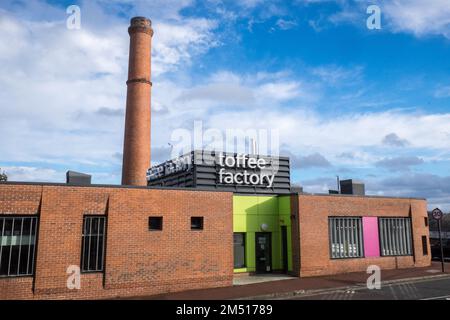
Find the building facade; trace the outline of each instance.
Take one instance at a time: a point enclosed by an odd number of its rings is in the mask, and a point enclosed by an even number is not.
[[[283,272],[299,277],[334,274],[366,270],[368,266],[374,264],[386,269],[430,266],[428,230],[425,224],[426,213],[426,201],[422,199],[406,199],[345,195],[317,195],[298,193],[277,195],[239,194],[229,192],[182,188],[140,187],[20,183],[0,183],[0,299],[89,299],[151,295],[191,289],[231,286],[233,277],[241,273]],[[80,271],[79,283],[73,277]]]

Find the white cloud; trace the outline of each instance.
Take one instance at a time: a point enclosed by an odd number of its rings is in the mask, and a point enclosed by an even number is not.
[[[445,151],[450,143],[450,137],[449,130],[445,129],[450,118],[450,114],[428,115],[409,114],[394,112],[385,112],[365,114],[358,114],[338,116],[331,119],[326,119],[319,114],[300,109],[278,110],[267,109],[241,110],[234,112],[220,112],[211,116],[209,123],[212,127],[219,128],[261,128],[278,129],[280,133],[280,140],[288,145],[288,149],[301,153],[318,152],[326,156],[337,155],[347,152],[363,151],[372,148],[375,155],[384,137],[391,132],[391,128],[395,128],[399,135],[412,142],[410,147],[416,150],[421,149]],[[372,160],[379,160],[379,156],[372,156]],[[433,128],[442,128],[437,131]]]
[[[313,68],[311,71],[312,74],[318,77],[324,82],[331,85],[344,85],[355,84],[361,81],[363,75],[364,67],[360,66],[345,68],[341,66],[333,65],[328,65],[326,66],[321,66]]]
[[[156,31],[153,38],[153,66],[152,71],[155,76],[168,71],[173,71],[182,65],[190,63],[193,56],[203,53],[209,49],[221,44],[213,35],[212,31],[217,27],[217,23],[206,19],[186,19],[179,23],[167,23],[163,22],[159,23],[154,23],[154,28]]]
[[[397,0],[393,1],[388,1],[383,4],[382,11],[388,18],[394,31],[401,31],[413,33],[417,36],[421,36],[431,34],[444,36],[450,39],[450,1],[446,0],[429,0],[425,1],[421,0]]]
[[[47,168],[30,167],[18,166],[10,166],[2,168],[8,176],[8,181],[18,181],[41,182],[57,182],[64,182],[63,178],[65,173],[59,172],[53,169]]]
[[[115,163],[112,154],[122,151],[123,117],[106,116],[108,109],[119,115],[124,109],[125,103],[129,37],[127,31],[128,21],[103,11],[107,9],[116,12],[131,7],[130,12],[141,11],[135,6],[141,6],[144,14],[155,5],[156,1],[140,1],[132,3],[127,1],[82,1],[82,30],[68,30],[65,25],[65,8],[52,6],[43,1],[32,0],[23,3],[3,2],[0,11],[0,31],[2,38],[0,45],[0,104],[2,119],[0,134],[2,146],[2,162],[42,162],[68,166],[78,164],[90,165],[99,170]],[[218,43],[211,34],[216,22],[205,19],[181,19],[176,13],[191,2],[184,1],[166,10],[159,2],[159,9],[152,12],[161,13],[154,22],[155,33],[153,44],[153,75],[156,79],[154,89],[162,88],[162,94],[170,96],[178,86],[172,83],[170,92],[164,90],[164,76],[166,72],[176,70]],[[156,92],[153,103],[155,117],[168,112],[164,97]],[[130,6],[120,7],[127,2]]]
[[[288,30],[294,28],[298,26],[298,23],[294,20],[288,20],[280,18],[280,19],[277,20],[276,25],[279,29],[284,30]]]
[[[282,101],[285,100],[290,100],[295,98],[299,96],[301,91],[300,83],[296,81],[287,81],[285,82],[279,82],[267,83],[262,85],[256,90],[256,94],[262,99]]]
[[[441,35],[450,39],[450,1],[446,0],[394,0],[384,1],[377,3],[373,1],[365,0],[352,1],[346,0],[300,0],[299,3],[315,4],[319,4],[327,2],[334,2],[340,6],[340,10],[329,15],[326,19],[334,25],[350,23],[361,28],[366,28],[366,20],[368,16],[365,11],[369,5],[377,4],[381,7],[382,21],[382,29],[386,29],[393,32],[402,32],[411,33],[418,37],[429,35]],[[310,26],[316,30],[319,31],[325,27],[323,17],[321,16],[315,20],[313,19],[309,21]]]

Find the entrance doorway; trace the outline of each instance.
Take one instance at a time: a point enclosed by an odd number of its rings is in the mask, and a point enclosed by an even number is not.
[[[260,232],[255,234],[255,243],[256,269],[256,273],[267,273],[272,272],[272,267],[271,262],[272,264],[271,243],[271,233],[265,232],[264,233]]]

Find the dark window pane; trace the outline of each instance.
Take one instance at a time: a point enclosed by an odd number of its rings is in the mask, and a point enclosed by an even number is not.
[[[99,235],[104,235],[104,231],[105,219],[101,219],[99,223]]]
[[[149,230],[162,230],[163,224],[163,218],[161,217],[149,217]]]
[[[3,246],[2,249],[1,256],[0,275],[3,276],[7,276],[8,274],[9,255],[10,250],[10,246]]]
[[[19,274],[23,275],[28,273],[28,268],[27,264],[28,258],[28,247],[30,246],[22,246],[22,249],[20,253],[19,262],[20,260],[19,267]]]
[[[102,240],[101,242],[102,238],[99,243],[98,252],[98,258],[97,265],[96,269],[99,270],[103,270],[103,255],[104,253],[103,248],[103,244]]]
[[[234,268],[241,268],[245,267],[245,233],[234,233]]]
[[[30,245],[29,248],[29,252],[30,254],[27,253],[28,258],[27,267],[27,274],[29,275],[34,274],[34,269],[33,271],[34,265],[33,254],[35,251],[35,245]]]
[[[9,218],[6,218],[5,221],[5,225],[4,236],[10,236],[12,235],[13,219]]]
[[[194,230],[202,230],[203,228],[203,217],[191,217],[191,229]]]
[[[426,236],[422,236],[422,243],[423,251],[423,255],[428,255],[428,243],[427,238]]]
[[[104,249],[105,225],[106,217],[86,216],[84,218],[83,227],[84,233],[82,237],[82,271],[86,272],[93,271],[103,271],[104,260]]]
[[[87,236],[88,235],[90,234],[91,219],[89,218],[85,218],[84,223],[83,234]]]
[[[22,234],[26,237],[30,235],[31,229],[32,219],[24,219],[23,223],[23,227]]]
[[[24,219],[20,218],[16,218],[14,222],[14,231],[13,235],[16,236],[20,236],[21,232],[22,224],[22,220]]]
[[[17,275],[18,267],[19,250],[19,246],[18,245],[14,245],[11,249],[12,250],[10,256],[9,274],[10,275]]]
[[[98,218],[94,218],[93,220],[93,224],[91,232],[92,235],[97,235],[99,232],[99,225],[100,219]]]

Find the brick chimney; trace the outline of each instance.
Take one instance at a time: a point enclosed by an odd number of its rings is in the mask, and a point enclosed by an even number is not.
[[[142,17],[135,17],[131,19],[129,30],[130,39],[129,66],[128,74],[126,110],[123,157],[122,178],[122,185],[147,186],[146,171],[150,167],[151,159],[151,90],[151,43],[153,32],[150,19]]]

